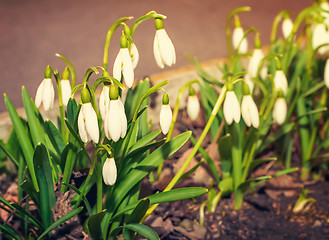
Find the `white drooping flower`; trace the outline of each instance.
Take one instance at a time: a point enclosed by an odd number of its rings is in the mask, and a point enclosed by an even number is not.
[[[155,19],[155,26],[157,30],[156,31],[153,46],[153,51],[155,59],[157,64],[160,68],[164,68],[165,63],[169,67],[172,65],[176,63],[176,59],[175,48],[165,29],[163,27],[163,23],[161,19]]]
[[[329,44],[329,32],[326,28],[325,24],[321,23],[317,23],[314,28],[313,31],[312,40],[312,44],[313,50],[317,49],[320,46],[324,44]],[[328,46],[323,46],[318,49],[318,53],[320,54],[324,54],[328,52],[329,48]]]
[[[264,57],[264,54],[261,48],[255,48],[252,55],[248,65],[248,71],[251,77],[253,78],[257,77],[257,73],[259,65]],[[266,78],[267,72],[268,71],[266,65],[263,64],[263,65],[260,71],[260,76],[264,79]]]
[[[50,110],[53,106],[54,102],[54,89],[51,78],[51,74],[52,74],[50,66],[47,66],[46,70],[45,68],[45,76],[43,80],[39,86],[36,93],[35,102],[36,107],[40,107],[40,106],[42,103],[45,110],[46,111]]]
[[[115,143],[116,142],[121,138],[119,137],[124,138],[126,134],[127,128],[127,120],[123,104],[120,99],[118,95],[118,89],[116,86],[112,85],[111,84],[109,92],[110,100],[106,114],[104,124],[104,129],[106,137],[110,140],[112,139]]]
[[[164,92],[160,114],[159,119],[161,131],[165,136],[169,131],[172,121],[172,111],[169,104],[169,96],[165,93]]]
[[[114,158],[107,158],[104,163],[102,171],[103,179],[105,184],[111,186],[115,184],[117,177],[117,170]]]
[[[242,117],[245,123],[248,127],[253,126],[254,128],[258,128],[259,126],[259,114],[258,109],[251,95],[250,94],[248,95],[244,95],[242,100],[241,109]]]
[[[326,61],[324,72],[324,81],[327,88],[329,88],[329,57]]]
[[[106,112],[109,107],[109,101],[110,103],[109,94],[109,87],[108,85],[104,85],[101,92],[99,100],[99,107],[101,116],[103,120],[104,121],[106,117]]]
[[[68,102],[71,96],[71,85],[69,79],[69,71],[67,67],[66,67],[63,72],[61,82],[62,101],[64,107],[67,107]]]
[[[224,117],[227,123],[230,125],[233,123],[233,120],[237,123],[241,122],[240,121],[241,116],[240,105],[238,100],[232,88],[232,90],[227,91],[223,106]]]
[[[200,105],[198,97],[196,95],[192,95],[188,97],[187,108],[187,113],[189,117],[192,121],[196,120],[199,114],[200,110]]]
[[[276,89],[281,89],[283,91],[284,95],[286,95],[288,90],[288,84],[287,79],[283,71],[281,70],[276,70],[274,78],[274,84]]]
[[[81,95],[82,95],[82,103],[83,101],[78,117],[78,128],[80,136],[82,141],[86,143],[90,140],[97,144],[99,141],[99,131],[97,117],[96,113],[90,101],[87,97],[86,99],[88,100],[84,100],[84,94],[89,95],[89,99],[90,99],[90,95],[88,89],[84,88]],[[85,92],[88,91],[88,93]]]
[[[321,14],[324,18],[324,23],[328,25],[329,23],[329,13],[325,12],[321,12]],[[320,5],[321,8],[327,11],[329,11],[329,4],[326,0],[325,2],[321,2]]]
[[[285,17],[282,23],[282,33],[284,38],[287,39],[291,32],[293,28],[293,23],[290,17],[286,17],[286,19]]]
[[[287,115],[287,105],[286,101],[284,97],[278,97],[275,102],[273,107],[273,111],[272,113],[274,122],[280,125],[281,125],[285,122]]]
[[[238,53],[240,54],[244,54],[247,53],[248,49],[248,44],[247,40],[244,36],[244,31],[241,26],[239,27],[235,27],[233,31],[232,39],[233,43],[233,46],[235,50],[238,49]]]
[[[130,53],[132,58],[132,62],[133,68],[134,69],[136,68],[139,61],[139,53],[137,48],[135,44],[133,42],[130,47]]]
[[[114,63],[113,70],[113,77],[120,81],[121,81],[122,74],[126,84],[130,89],[132,87],[134,80],[134,70],[131,56],[130,55],[128,47],[128,42],[127,37],[123,34],[120,39],[120,45],[121,47],[117,56]]]

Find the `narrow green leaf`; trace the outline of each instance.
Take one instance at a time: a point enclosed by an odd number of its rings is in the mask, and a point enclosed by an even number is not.
[[[21,188],[28,194],[35,204],[36,206],[40,206],[40,197],[39,192],[38,192],[34,189],[33,184],[30,184],[32,183],[26,180],[21,184]]]
[[[70,99],[67,106],[67,118],[69,122],[73,127],[77,116],[78,111],[78,107],[76,102],[74,98],[70,98]]]
[[[93,215],[92,214],[92,210],[90,206],[90,204],[88,200],[85,196],[82,196],[82,199],[87,209],[89,216]],[[73,190],[79,195],[81,195],[81,191],[74,186],[70,184],[64,183],[65,182],[61,183]]]
[[[65,145],[62,138],[61,134],[54,124],[49,120],[46,120],[45,123],[46,130],[48,134],[50,140],[52,144],[55,148],[59,156],[65,147]]]
[[[151,240],[156,240],[160,239],[156,232],[151,228],[145,225],[136,223],[132,223],[124,226],[122,227],[128,229],[135,232],[139,234],[145,238]]]
[[[74,68],[71,62],[65,57],[57,53],[55,54],[58,58],[59,57],[64,60],[68,67],[69,71],[71,75],[72,85],[74,88],[76,80],[76,76]]]
[[[16,210],[24,216],[27,216],[31,223],[32,223],[37,227],[42,230],[43,230],[43,228],[39,220],[37,219],[23,208],[19,205],[14,203],[12,204],[11,204]]]
[[[131,148],[128,152],[128,154],[133,151],[146,145],[160,135],[161,131],[162,130],[158,130],[153,132],[152,132],[149,134],[145,136],[136,142]]]
[[[81,212],[83,208],[84,207],[80,207],[76,209],[75,209],[61,218],[51,225],[41,234],[37,240],[40,240],[45,236],[51,231],[61,224],[65,222]]]
[[[49,160],[49,156],[47,150],[43,144],[39,143],[35,149],[34,158],[34,162],[37,180],[40,187],[40,212],[43,225],[45,228],[49,227],[52,221],[52,209],[55,204],[56,200],[53,183],[52,178],[52,172]]]
[[[7,150],[2,141],[0,141],[0,149],[7,155],[9,159],[13,161],[16,166],[18,166],[18,162]]]
[[[9,114],[18,140],[25,158],[31,177],[34,187],[38,192],[39,188],[35,173],[33,162],[33,157],[34,151],[29,135],[27,128],[23,125],[22,121],[12,103],[6,94],[4,95],[5,101],[5,103]]]
[[[104,210],[101,212],[93,215],[88,218],[88,224],[89,232],[92,238],[95,240],[101,239],[102,235],[101,227],[101,223],[104,217],[106,210]]]
[[[7,233],[13,237],[13,239],[17,240],[21,240],[22,239],[16,232],[16,231],[9,226],[8,225],[4,225],[0,224],[0,229],[4,230]]]

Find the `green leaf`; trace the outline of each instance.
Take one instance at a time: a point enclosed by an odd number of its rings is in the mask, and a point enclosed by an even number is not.
[[[71,77],[72,83],[72,87],[74,87],[76,82],[76,74],[73,66],[71,62],[65,57],[57,53],[55,54],[58,58],[59,57],[64,60],[68,67]]]
[[[160,239],[156,232],[154,230],[147,226],[140,224],[136,223],[132,223],[124,226],[121,226],[112,232],[111,236],[115,236],[119,233],[120,229],[125,228],[135,232],[139,234],[145,238],[151,240],[156,240]]]
[[[16,232],[16,231],[9,226],[8,225],[4,225],[0,224],[0,229],[4,230],[7,233],[13,237],[13,239],[17,240],[21,240],[22,239]]]
[[[37,219],[23,208],[19,205],[14,203],[12,204],[11,204],[16,210],[24,216],[28,217],[28,218],[31,222],[32,223],[41,230],[43,230],[43,228],[39,220]]]
[[[34,188],[32,183],[26,180],[21,184],[21,185],[20,187],[28,194],[35,204],[36,206],[40,206],[40,197],[39,192],[37,192]]]
[[[145,136],[136,142],[131,148],[128,152],[127,154],[128,154],[133,151],[146,145],[160,135],[161,131],[162,130],[159,130],[152,132],[149,134]]]
[[[117,207],[117,206],[132,187],[140,181],[151,171],[162,163],[162,162],[173,154],[184,145],[186,141],[190,138],[192,132],[185,132],[174,138],[160,147],[154,151],[138,164],[136,168],[131,170],[116,186],[111,196],[110,201],[113,207]]]
[[[46,130],[48,134],[50,140],[52,144],[55,148],[58,154],[60,155],[65,147],[65,145],[63,141],[62,137],[59,131],[56,127],[50,120],[46,120],[45,123]]]
[[[76,102],[74,98],[70,98],[67,106],[67,118],[69,122],[72,126],[74,126],[78,111],[78,107]]]
[[[84,207],[80,207],[76,209],[75,209],[61,218],[51,225],[41,234],[37,240],[40,240],[45,236],[51,231],[58,226],[66,221],[70,219],[81,212],[83,208]]]
[[[25,158],[30,174],[34,187],[38,192],[39,188],[35,173],[33,162],[33,155],[34,151],[29,135],[27,128],[24,126],[22,121],[12,103],[6,94],[4,96],[6,106],[9,114],[18,140]]]
[[[104,217],[106,210],[104,210],[101,212],[93,215],[88,218],[88,224],[89,232],[92,238],[96,240],[101,239],[102,235],[101,228],[101,224],[102,220]]]
[[[18,162],[7,150],[2,141],[0,141],[0,148],[8,157],[8,158],[14,162],[16,166],[18,166]]]
[[[35,113],[35,106],[25,87],[22,87],[22,96],[25,110],[27,118],[27,120],[31,134],[34,145],[35,146],[40,142],[44,144],[45,144],[45,139],[44,137],[45,133],[43,128],[36,114]]]
[[[92,214],[92,211],[88,200],[84,195],[82,195],[82,199],[87,209],[89,216],[93,215]],[[81,195],[81,191],[74,186],[70,184],[64,183],[65,182],[61,183],[73,190],[78,194]]]
[[[40,213],[43,225],[46,229],[52,222],[52,209],[55,204],[56,200],[53,183],[52,178],[52,172],[49,160],[50,161],[47,149],[45,147],[42,143],[39,143],[35,149],[34,158],[34,163],[36,174],[37,179],[40,187]]]

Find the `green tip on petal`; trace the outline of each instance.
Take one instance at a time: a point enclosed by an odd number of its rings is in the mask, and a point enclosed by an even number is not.
[[[119,95],[119,92],[117,86],[116,86],[112,84],[110,87],[109,94],[110,101],[111,100],[117,100]]]
[[[44,74],[45,78],[51,78],[52,72],[52,70],[50,66],[48,65],[45,70]]]
[[[242,88],[243,94],[244,95],[250,95],[250,89],[248,84],[246,83],[243,84],[243,90]]]
[[[189,89],[189,96],[195,96],[196,94],[196,93],[195,89],[191,86]]]
[[[155,24],[156,29],[159,30],[164,28],[163,22],[161,18],[155,18],[154,22]]]
[[[234,91],[234,86],[232,82],[233,81],[229,81],[227,84],[227,91]]]
[[[278,89],[277,92],[277,98],[284,98],[284,94],[282,89]]]
[[[234,21],[235,19],[234,23],[234,27],[237,28],[241,27],[241,23],[239,18],[238,15],[234,15]]]
[[[62,74],[62,79],[64,80],[68,80],[69,78],[69,74],[70,74],[68,69],[66,66]]]
[[[87,103],[91,102],[91,97],[88,89],[87,88],[83,88],[81,92],[81,99],[82,103]]]
[[[280,60],[277,60],[276,63],[276,70],[282,70],[282,65]]]
[[[169,103],[169,97],[167,93],[164,93],[162,101],[163,105],[168,105]]]
[[[103,72],[103,77],[110,77],[110,74],[106,71]]]
[[[123,48],[127,48],[128,46],[128,42],[127,38],[125,34],[122,34],[122,35],[120,39],[120,47]]]

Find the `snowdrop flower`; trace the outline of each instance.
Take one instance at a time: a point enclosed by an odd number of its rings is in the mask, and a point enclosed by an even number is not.
[[[240,105],[236,95],[235,96],[233,84],[234,83],[230,82],[227,85],[227,90],[226,95],[223,106],[224,117],[227,123],[230,125],[232,124],[233,120],[237,123],[241,122],[240,121],[241,116]]]
[[[121,72],[125,80],[126,85],[130,88],[132,87],[134,79],[134,70],[132,61],[128,48],[128,42],[127,38],[123,33],[120,39],[120,45],[121,47],[117,56],[114,63],[113,72],[113,77],[120,81],[121,81]]]
[[[329,3],[327,1],[323,1],[320,3],[320,7],[325,10],[328,11],[329,11]],[[329,22],[329,13],[325,12],[321,12],[321,14],[324,18],[325,25],[326,23],[328,26]]]
[[[45,76],[43,80],[39,86],[36,93],[35,102],[36,107],[41,107],[39,106],[43,103],[44,110],[46,111],[50,110],[53,106],[54,100],[54,89],[51,78],[52,71],[49,65],[48,65],[45,70]]]
[[[287,104],[285,98],[284,98],[282,90],[280,89],[278,93],[278,97],[275,102],[274,104],[273,111],[272,113],[274,122],[280,125],[281,125],[285,122],[287,115]]]
[[[245,83],[243,87],[243,89],[244,95],[242,100],[241,109],[242,117],[246,125],[249,127],[252,125],[254,128],[258,128],[259,126],[259,114],[258,109],[251,95],[250,96],[250,91],[248,86],[249,85]]]
[[[329,44],[329,32],[326,28],[325,24],[321,23],[317,23],[314,28],[313,30],[312,43],[313,50],[317,49],[320,46],[324,44]],[[323,46],[317,50],[319,54],[325,54],[327,51],[328,53],[329,48],[328,46]]]
[[[196,120],[199,114],[200,110],[200,106],[198,98],[193,87],[190,87],[189,90],[189,95],[187,105],[187,113],[189,117],[192,121]]]
[[[90,94],[88,89],[87,88],[83,88],[81,92],[81,96],[82,104],[78,117],[78,128],[80,136],[82,141],[86,143],[90,140],[97,144],[99,141],[99,132],[97,116],[95,111],[91,103]]]
[[[281,70],[276,70],[275,74],[274,79],[275,88],[277,89],[281,89],[283,92],[285,96],[287,93],[288,88],[288,84],[287,79],[283,71]]]
[[[293,28],[293,23],[290,17],[288,16],[286,16],[283,21],[282,24],[282,33],[284,38],[287,39],[291,32]]]
[[[105,161],[103,167],[102,172],[104,183],[107,185],[111,185],[111,186],[115,184],[117,177],[117,170],[114,158],[112,157],[108,157]]]
[[[236,15],[235,20],[235,27],[233,31],[232,38],[233,46],[235,50],[238,50],[238,53],[241,54],[245,54],[248,50],[248,44],[247,40],[244,36],[244,31],[241,25],[239,18]]]
[[[115,85],[111,85],[109,89],[109,96],[110,100],[109,104],[108,109],[106,112],[105,120],[104,125],[104,129],[106,137],[110,140],[112,139],[115,143],[116,142],[121,138],[119,137],[124,138],[126,134],[127,128],[127,119],[125,114],[124,107],[119,97],[118,93],[118,89]]]
[[[172,121],[172,111],[169,105],[169,97],[167,93],[164,93],[162,101],[162,106],[160,111],[160,115],[159,119],[160,123],[160,127],[163,134],[166,135],[169,131]]]
[[[175,50],[174,46],[165,29],[164,28],[162,19],[157,18],[156,17],[155,22],[156,31],[154,40],[153,49],[154,56],[157,64],[160,68],[164,68],[165,63],[169,67],[172,65],[176,63],[176,57]]]
[[[248,67],[248,73],[249,73],[251,78],[253,78],[257,77],[257,76],[259,65],[264,57],[264,54],[261,48],[262,45],[259,37],[259,33],[257,33],[255,39],[254,46],[254,50],[249,62]],[[268,71],[267,66],[263,64],[261,69],[260,71],[260,75],[262,79],[265,79],[268,73]],[[252,88],[250,90],[252,93]]]
[[[71,85],[69,79],[69,71],[67,67],[66,67],[63,72],[61,82],[62,100],[63,106],[67,107],[68,102],[71,96]]]
[[[106,112],[108,108],[110,100],[109,97],[109,89],[110,89],[109,85],[105,84],[104,85],[101,92],[99,100],[99,107],[102,120],[104,121],[106,116]],[[105,71],[103,73],[103,77],[110,77],[109,73]]]
[[[130,47],[130,54],[132,58],[132,62],[133,68],[134,69],[136,68],[139,60],[139,53],[137,48],[135,44],[133,42]]]
[[[324,72],[324,80],[325,84],[327,87],[328,89],[329,87],[329,57],[326,61]]]

